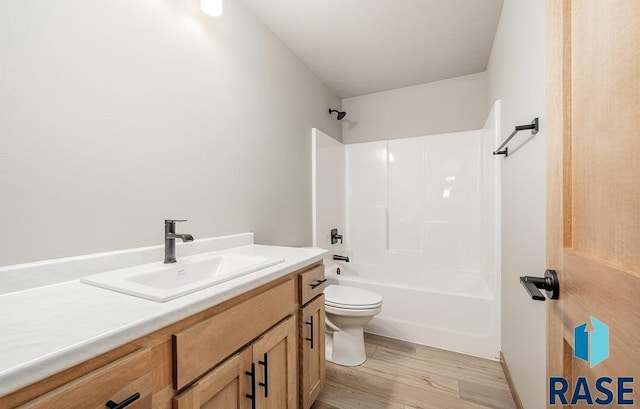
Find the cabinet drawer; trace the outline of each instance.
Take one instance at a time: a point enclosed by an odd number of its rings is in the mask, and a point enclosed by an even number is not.
[[[179,390],[190,383],[287,316],[295,311],[296,307],[294,280],[289,280],[277,286],[253,297],[235,306],[178,333],[173,334],[175,374],[174,378],[175,388]]]
[[[149,349],[143,349],[130,354],[101,368],[89,373],[22,406],[19,408],[40,409],[62,408],[71,409],[105,409],[108,401],[119,403],[139,393],[138,397],[126,409],[151,409],[152,386],[151,373],[151,353]]]
[[[300,305],[302,306],[323,292],[327,284],[325,277],[324,265],[319,265],[299,275],[300,297]]]

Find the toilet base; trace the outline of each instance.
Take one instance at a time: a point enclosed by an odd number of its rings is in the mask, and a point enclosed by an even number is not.
[[[326,342],[325,349],[326,360],[333,363],[344,366],[358,366],[364,363],[366,358],[363,327],[358,327],[342,328],[338,331],[327,330],[325,337]]]

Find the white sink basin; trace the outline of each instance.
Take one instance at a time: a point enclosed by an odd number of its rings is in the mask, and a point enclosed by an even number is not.
[[[281,263],[284,259],[271,258],[243,255],[210,253],[182,258],[175,264],[152,263],[93,275],[82,278],[81,282],[140,297],[155,301],[163,302],[186,295],[199,290]]]

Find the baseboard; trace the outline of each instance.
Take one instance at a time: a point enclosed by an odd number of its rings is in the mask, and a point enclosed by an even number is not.
[[[513,398],[516,406],[519,409],[524,409],[524,407],[518,393],[512,378],[510,371],[503,355],[502,350],[500,353],[500,362]]]

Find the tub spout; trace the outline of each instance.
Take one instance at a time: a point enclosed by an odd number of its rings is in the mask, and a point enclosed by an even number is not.
[[[348,256],[343,256],[334,254],[333,256],[333,260],[348,262],[350,261]]]

